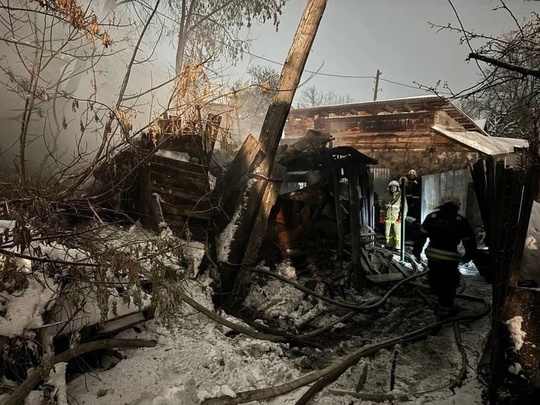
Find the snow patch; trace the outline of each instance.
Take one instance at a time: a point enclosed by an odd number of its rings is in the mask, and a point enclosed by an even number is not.
[[[189,153],[176,151],[160,149],[154,155],[174,160],[185,162],[190,162],[190,157]]]
[[[516,375],[520,375],[518,374],[522,371],[522,367],[520,363],[514,363],[513,365],[509,366],[509,367],[508,371],[513,374]]]
[[[237,208],[232,219],[220,235],[219,234],[218,240],[217,257],[219,262],[227,262],[231,251],[231,244],[238,228],[238,225],[242,214],[245,210],[246,205],[248,201],[249,192],[257,180],[255,179],[249,179],[243,197],[242,203]]]
[[[48,279],[42,284],[33,278],[28,277],[28,286],[19,296],[13,295],[4,296],[7,300],[7,311],[5,316],[0,318],[0,335],[10,337],[22,335],[25,330],[35,328],[43,325],[43,321],[41,316],[45,310],[48,303],[56,292],[48,287],[54,285],[53,281]]]
[[[47,381],[47,383],[55,387],[55,392],[57,399],[57,405],[68,405],[67,393],[66,378],[66,369],[67,363],[63,362],[55,364],[53,368]]]
[[[207,173],[208,180],[209,184],[210,191],[213,191],[215,188],[217,180],[215,176],[214,177],[211,173]]]
[[[516,316],[504,322],[508,327],[510,334],[515,346],[514,349],[516,352],[520,350],[524,343],[524,339],[527,333],[521,330],[521,326],[524,318],[520,316]]]

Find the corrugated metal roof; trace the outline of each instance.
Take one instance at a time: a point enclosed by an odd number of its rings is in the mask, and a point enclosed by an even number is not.
[[[516,148],[527,148],[529,145],[527,140],[511,138],[494,137],[484,135],[478,132],[465,130],[461,131],[453,129],[450,129],[440,125],[435,125],[431,127],[437,132],[453,140],[487,155],[495,155],[513,153]]]

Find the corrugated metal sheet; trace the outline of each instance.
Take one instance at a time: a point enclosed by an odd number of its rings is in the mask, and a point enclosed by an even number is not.
[[[370,169],[373,182],[373,188],[374,192],[378,194],[378,198],[381,200],[387,190],[388,184],[391,180],[390,169],[386,168],[372,167]]]
[[[528,141],[521,139],[507,138],[486,136],[477,132],[471,131],[458,131],[452,130],[440,125],[433,125],[432,128],[437,132],[447,137],[464,145],[491,156],[503,154],[514,153],[515,148],[528,148]]]
[[[461,201],[461,208],[460,213],[465,216],[467,198],[468,186],[470,174],[468,169],[465,169],[424,176],[421,177],[422,193],[421,218],[424,219],[427,214],[435,210],[440,203],[441,198],[446,195],[453,195],[459,197]]]

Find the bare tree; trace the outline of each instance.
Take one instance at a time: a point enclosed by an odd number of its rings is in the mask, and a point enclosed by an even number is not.
[[[257,133],[262,125],[266,113],[276,91],[279,78],[279,73],[272,68],[261,66],[254,66],[249,68],[247,72],[251,79],[237,81],[233,86],[229,99],[229,103],[234,106],[240,138],[239,141],[249,134]]]
[[[108,33],[102,30],[95,15],[87,14],[74,2],[63,3],[47,2],[42,6],[37,3],[21,1],[16,5],[10,2],[0,3],[0,7],[6,12],[0,20],[0,44],[4,55],[0,62],[0,71],[4,73],[2,80],[4,89],[23,102],[23,106],[16,118],[20,123],[20,129],[12,145],[18,144],[18,155],[16,155],[16,166],[20,183],[24,183],[28,180],[27,159],[27,148],[33,143],[41,139],[47,152],[41,155],[41,164],[34,163],[33,167],[43,169],[49,157],[58,152],[58,138],[67,127],[69,122],[62,110],[67,101],[66,83],[74,77],[91,71],[111,45],[111,39]],[[90,62],[85,69],[74,69],[74,62],[84,58]],[[39,121],[43,121],[41,129],[48,132],[50,136],[44,139],[35,124]],[[10,151],[9,147],[2,150],[3,154]],[[85,126],[81,117],[80,127]]]
[[[454,98],[461,100],[463,108],[473,117],[487,119],[487,131],[496,136],[523,138],[528,140],[530,145],[530,157],[538,163],[539,155],[540,121],[540,56],[540,16],[534,13],[528,21],[520,24],[504,0],[499,0],[500,9],[506,11],[515,22],[516,29],[498,37],[489,36],[477,33],[463,26],[456,8],[450,3],[454,8],[460,27],[431,25],[439,29],[451,30],[460,33],[462,42],[468,45],[470,51],[468,57],[477,64],[482,78],[476,85],[454,94]],[[481,40],[483,45],[476,48],[472,46],[473,40]]]
[[[169,3],[169,12],[174,18],[174,31],[176,35],[176,73],[180,74],[187,58],[189,65],[207,59],[217,54],[225,54],[234,60],[240,57],[244,51],[249,49],[249,42],[242,37],[243,29],[248,28],[255,22],[265,22],[269,20],[278,28],[281,11],[287,0],[263,0],[259,1],[245,0],[226,0],[218,2],[206,0],[174,0]]]
[[[351,103],[355,100],[349,95],[342,96],[335,93],[334,91],[324,92],[318,89],[314,85],[301,90],[299,98],[297,102],[297,108],[305,108],[321,106],[328,105],[334,105]]]

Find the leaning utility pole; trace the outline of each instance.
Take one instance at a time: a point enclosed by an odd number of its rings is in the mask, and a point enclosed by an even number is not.
[[[227,250],[228,256],[220,259],[220,296],[222,303],[235,308],[244,298],[245,288],[249,280],[251,266],[262,242],[261,232],[264,233],[272,199],[265,198],[265,193],[273,172],[276,153],[291,105],[320,22],[326,6],[327,0],[308,0],[280,76],[277,90],[265,118],[259,138],[264,158],[241,195],[238,201],[236,211],[233,218],[235,230]]]

